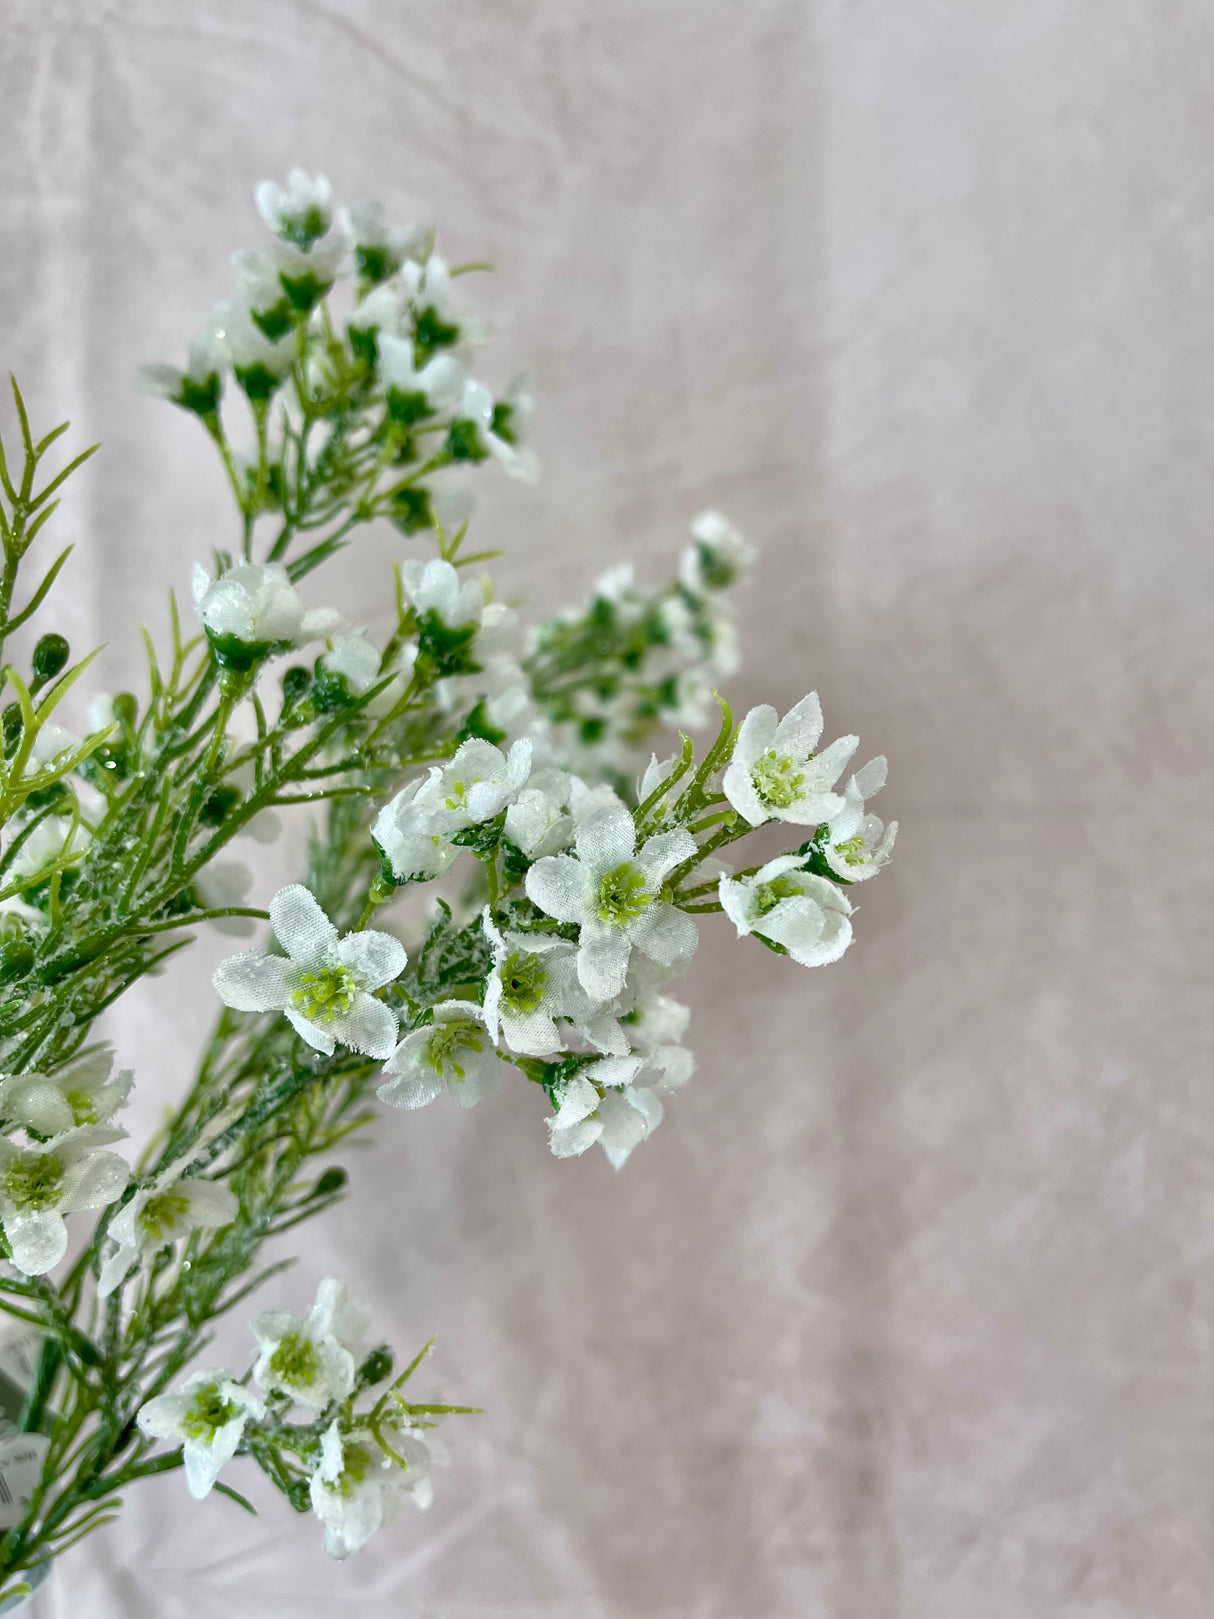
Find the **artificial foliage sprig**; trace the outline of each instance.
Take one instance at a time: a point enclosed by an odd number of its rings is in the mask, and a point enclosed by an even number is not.
[[[435,1423],[466,1408],[407,1392],[427,1347],[400,1372],[338,1280],[326,1280],[304,1316],[276,1303],[251,1319],[254,1350],[244,1370],[204,1365],[215,1322],[288,1267],[263,1246],[348,1194],[342,1151],[352,1136],[445,1096],[468,1108],[501,1089],[506,1071],[543,1091],[552,1153],[567,1159],[600,1145],[617,1169],[654,1130],[696,1064],[683,1040],[690,1014],[667,990],[697,951],[701,915],[719,913],[770,951],[806,967],[838,959],[852,938],[850,887],[883,867],[895,837],[867,808],[886,778],[883,758],[842,780],[858,739],[819,746],[823,715],[812,692],[784,716],[763,704],[737,722],[717,687],[737,666],[729,592],[753,560],[753,550],[719,513],[698,517],[675,581],[647,588],[620,567],[601,578],[588,605],[523,632],[479,569],[497,552],[470,548],[467,476],[488,465],[534,479],[526,389],[494,391],[469,371],[483,335],[427,229],[392,225],[375,204],[335,211],[327,181],[297,172],[256,192],[271,244],[233,257],[239,293],[210,312],[183,368],[145,367],[147,385],[198,420],[217,452],[237,521],[193,571],[190,611],[170,593],[166,637],[144,631],[146,690],[94,696],[79,736],[59,722],[89,663],[49,629],[24,667],[8,656],[7,636],[47,611],[67,550],[26,589],[26,559],[84,452],[55,474],[42,468],[63,427],[36,441],[15,383],[22,466],[0,454],[0,740],[0,1310],[37,1332],[37,1356],[12,1427],[43,1445],[42,1468],[0,1541],[0,1598],[26,1589],[40,1566],[113,1517],[136,1480],[183,1468],[190,1491],[250,1503],[219,1471],[246,1457],[297,1510],[316,1514],[334,1556],[355,1553],[407,1497],[427,1505]],[[118,1118],[141,1065],[118,1072],[93,1030],[103,1010],[188,944],[200,924],[264,938],[215,970],[220,1015],[189,1088],[132,1167]],[[387,521],[400,537],[390,629],[378,640],[324,605],[320,572],[370,523]],[[245,839],[271,841],[297,809],[310,820],[302,880],[268,895],[234,854]],[[723,855],[767,823],[788,826],[794,846],[735,871]],[[420,932],[397,902],[432,884]],[[664,762],[650,748],[665,725],[685,732]],[[716,704],[717,735],[698,749],[692,737]]]

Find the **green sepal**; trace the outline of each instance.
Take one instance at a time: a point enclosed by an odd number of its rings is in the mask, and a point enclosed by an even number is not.
[[[533,862],[514,844],[503,837],[500,846],[503,857],[503,870],[508,883],[514,885],[521,881]]]
[[[447,625],[432,608],[418,620],[419,653],[427,656],[432,664],[435,678],[459,674],[480,672],[480,666],[471,655],[477,631],[477,624],[469,624],[453,628]]]
[[[506,740],[507,732],[493,725],[488,719],[486,709],[486,700],[483,696],[468,714],[456,738],[456,745],[470,739],[481,739],[495,746]]]
[[[421,367],[437,348],[453,346],[459,340],[460,330],[457,325],[443,321],[434,307],[430,304],[416,316],[414,336],[415,348],[415,365]]]
[[[450,424],[445,446],[447,453],[453,462],[479,463],[487,459],[488,452],[481,443],[479,435],[480,431],[478,424],[468,419],[457,419]]]
[[[467,848],[479,857],[490,855],[495,852],[500,843],[507,811],[503,810],[491,820],[467,827],[451,835],[449,841],[457,846]]]

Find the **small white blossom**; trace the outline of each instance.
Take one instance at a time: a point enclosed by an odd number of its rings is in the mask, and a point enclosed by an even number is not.
[[[381,330],[377,343],[377,368],[380,381],[389,396],[395,395],[402,404],[419,396],[425,411],[440,412],[451,410],[460,398],[464,385],[464,369],[452,355],[435,355],[420,367],[415,365],[415,346],[412,337],[401,337]]]
[[[448,629],[459,629],[471,625],[479,626],[484,605],[484,595],[480,582],[474,578],[462,579],[452,563],[436,558],[425,564],[412,559],[401,565],[401,576],[405,592],[419,619],[431,613]]]
[[[395,1107],[412,1110],[430,1104],[445,1085],[456,1103],[468,1109],[501,1087],[501,1062],[486,1026],[487,1018],[479,1005],[465,1001],[451,1000],[434,1005],[431,1024],[410,1032],[388,1059],[384,1072],[394,1076],[377,1091],[382,1100]]]
[[[78,1126],[105,1124],[127,1100],[134,1077],[129,1069],[112,1075],[113,1051],[109,1045],[100,1045],[82,1053],[49,1076],[38,1073],[0,1077],[0,1117],[8,1127],[18,1126],[46,1137],[62,1136]]]
[[[463,743],[446,766],[433,766],[405,814],[405,826],[410,832],[448,835],[490,820],[515,800],[529,777],[531,762],[531,741],[524,738],[512,744],[507,755],[483,739],[472,737]]]
[[[513,406],[506,404],[507,419],[503,422],[501,409],[496,408],[492,391],[480,381],[469,378],[465,382],[461,393],[452,410],[456,421],[472,423],[480,450],[496,459],[508,475],[528,483],[534,483],[539,479],[540,469],[538,459],[530,448],[517,441],[509,422],[512,418]],[[498,429],[504,426],[510,438]]]
[[[298,167],[290,171],[286,189],[271,180],[262,181],[255,189],[255,199],[258,210],[266,224],[282,239],[304,250],[326,234],[330,227],[332,216],[330,183],[324,175],[310,176]]]
[[[297,646],[333,633],[340,623],[340,615],[330,608],[307,612],[281,564],[246,564],[237,565],[213,581],[205,568],[196,564],[193,577],[193,599],[201,622],[216,649],[243,653],[242,662]]]
[[[588,995],[577,976],[577,949],[571,942],[539,933],[499,932],[486,907],[481,923],[494,949],[494,964],[485,986],[484,1017],[495,1041],[501,1038],[512,1051],[531,1056],[547,1056],[563,1049],[565,1044],[556,1021],[569,1021],[582,1036],[601,1051],[626,1057],[630,1047],[613,1013]]]
[[[284,1011],[299,1035],[315,1049],[331,1055],[337,1042],[375,1058],[387,1058],[396,1044],[397,1022],[394,1012],[372,993],[397,978],[407,963],[405,948],[393,935],[368,929],[340,936],[309,890],[298,884],[281,889],[270,902],[270,919],[277,941],[287,952],[286,957],[250,952],[228,958],[216,968],[212,982],[222,1001],[237,1010],[253,1012]]]
[[[116,1245],[102,1265],[97,1292],[102,1299],[114,1291],[136,1265],[150,1262],[156,1253],[196,1229],[219,1229],[232,1223],[239,1213],[239,1202],[230,1188],[220,1182],[194,1177],[182,1178],[189,1161],[178,1161],[166,1167],[147,1187],[141,1187],[110,1221],[106,1235]]]
[[[563,772],[551,768],[532,773],[527,785],[507,811],[504,826],[504,837],[530,860],[560,853],[571,842],[574,826],[573,819],[567,808],[571,786],[570,778]]]
[[[226,302],[216,306],[209,317],[217,345],[228,361],[237,380],[252,398],[265,398],[277,388],[290,370],[296,354],[294,339],[290,335],[276,342],[266,337],[245,306],[234,302]]]
[[[773,819],[804,825],[828,821],[845,807],[842,797],[831,790],[858,745],[858,737],[849,736],[838,739],[820,754],[813,753],[822,732],[822,715],[817,693],[810,693],[779,720],[775,709],[767,704],[751,709],[740,726],[729,766],[724,773],[723,789],[731,805],[754,827]]]
[[[268,1393],[280,1392],[302,1407],[320,1411],[334,1399],[345,1399],[353,1390],[358,1363],[365,1352],[367,1318],[364,1306],[350,1297],[338,1279],[326,1278],[318,1287],[316,1301],[303,1321],[284,1309],[269,1309],[255,1316],[250,1325],[260,1349],[253,1371],[254,1380]]]
[[[330,650],[319,659],[323,671],[341,678],[352,697],[361,697],[386,676],[387,671],[381,671],[382,656],[379,649],[362,631],[334,637]],[[404,694],[406,683],[403,675],[397,674],[387,684],[361,711],[369,717],[376,718],[388,713]],[[415,655],[415,647],[408,650]]]
[[[372,838],[391,869],[397,882],[430,880],[444,874],[459,856],[461,850],[439,834],[412,830],[411,808],[426,779],[419,778],[409,784],[381,809],[372,828]]]
[[[358,1552],[390,1517],[399,1497],[398,1471],[366,1432],[343,1433],[336,1418],[321,1438],[321,1459],[310,1481],[310,1497],[313,1510],[326,1529],[326,1551],[339,1560]]]
[[[235,1455],[250,1417],[264,1417],[264,1405],[256,1395],[236,1381],[222,1368],[195,1371],[176,1392],[160,1395],[145,1403],[136,1415],[137,1425],[146,1437],[182,1445],[186,1481],[192,1496],[201,1500],[210,1492],[223,1465]]]
[[[66,1214],[104,1207],[121,1196],[130,1173],[124,1159],[113,1153],[95,1150],[122,1137],[124,1131],[98,1126],[85,1126],[43,1143],[22,1147],[0,1137],[0,1220],[16,1267],[29,1275],[43,1275],[60,1262],[67,1250]]]
[[[866,812],[866,800],[876,795],[886,783],[887,761],[883,756],[877,756],[851,777],[844,794],[844,808],[828,825],[821,852],[833,871],[850,883],[867,880],[876,874],[890,857],[899,825],[895,820],[886,827],[879,817]]]
[[[338,227],[352,246],[360,274],[365,281],[378,282],[395,274],[407,258],[417,259],[424,250],[427,234],[425,226],[413,225],[395,227],[387,225],[382,207],[377,201],[367,201],[339,211]]]
[[[578,827],[575,840],[576,856],[560,855],[539,860],[528,871],[525,882],[527,896],[550,917],[579,926],[578,977],[589,994],[600,1002],[612,999],[622,991],[631,953],[634,947],[662,965],[671,965],[693,955],[699,938],[694,920],[660,898],[664,879],[676,867],[695,855],[697,846],[691,834],[682,829],[656,834],[637,851],[635,826],[631,814],[620,806],[596,810]]]
[[[609,1153],[627,1154],[656,1128],[663,1115],[662,1103],[652,1092],[630,1084],[641,1068],[642,1059],[636,1056],[627,1059],[609,1058],[595,1064],[568,1080],[560,1093],[558,1111],[548,1119],[551,1152],[558,1157],[579,1156],[597,1142]]]
[[[632,1047],[643,1052],[651,1052],[660,1047],[672,1045],[681,1040],[689,1025],[691,1013],[689,1007],[675,999],[653,990],[638,994],[632,1007],[620,1020]]]
[[[739,937],[752,933],[779,944],[794,961],[806,966],[822,965],[838,959],[852,941],[851,904],[842,890],[830,880],[802,870],[804,856],[793,853],[774,858],[752,876],[734,879],[722,876],[719,883],[719,900],[735,926]]]
[[[190,343],[187,368],[183,370],[161,363],[142,365],[138,372],[139,381],[144,390],[202,414],[213,412],[217,409],[228,359],[210,326]]]
[[[695,544],[685,549],[680,558],[679,577],[684,586],[696,596],[721,591],[731,587],[752,563],[757,553],[755,548],[719,511],[709,510],[700,514],[690,525]]]

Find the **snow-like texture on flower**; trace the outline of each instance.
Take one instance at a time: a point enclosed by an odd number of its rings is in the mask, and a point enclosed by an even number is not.
[[[362,697],[386,675],[380,668],[382,659],[380,650],[361,630],[335,637],[330,648],[319,660],[322,672],[330,676],[337,676],[352,698]],[[396,674],[370,702],[363,705],[361,712],[373,719],[390,712],[405,691],[404,675]]]
[[[115,1245],[101,1268],[97,1294],[104,1298],[116,1289],[135,1266],[151,1260],[157,1252],[197,1229],[219,1229],[232,1223],[240,1212],[236,1195],[222,1182],[183,1176],[189,1160],[179,1160],[164,1169],[147,1187],[141,1187],[110,1221],[106,1234]]]
[[[554,769],[533,771],[528,783],[507,810],[503,836],[530,860],[557,854],[566,848],[572,839],[574,822],[568,808],[571,780],[564,772]]]
[[[79,1126],[105,1124],[126,1101],[134,1078],[129,1069],[112,1075],[113,1050],[106,1044],[85,1051],[49,1076],[38,1073],[0,1077],[0,1119],[9,1127],[19,1126],[45,1137],[62,1136]]]
[[[385,1066],[385,1073],[394,1076],[377,1091],[382,1100],[397,1108],[414,1109],[426,1106],[437,1097],[444,1084],[457,1104],[468,1109],[501,1087],[501,1064],[481,1007],[469,1001],[449,1000],[433,1006],[431,1024],[413,1031],[398,1045]]]
[[[730,803],[754,827],[773,819],[807,826],[827,821],[844,809],[844,799],[831,790],[859,743],[856,736],[839,738],[820,754],[813,753],[822,732],[822,712],[816,692],[808,694],[780,720],[775,709],[765,704],[752,709],[740,725],[730,764],[724,773],[723,789]]]
[[[274,342],[269,338],[245,305],[230,301],[219,304],[211,311],[210,320],[216,343],[229,364],[238,382],[251,399],[267,399],[280,385],[289,371],[296,356],[296,344],[290,334]]]
[[[325,1546],[330,1555],[340,1560],[358,1552],[394,1513],[400,1496],[400,1470],[384,1455],[369,1434],[356,1431],[343,1434],[336,1418],[322,1436],[320,1462],[310,1481],[310,1498],[313,1510],[326,1529]],[[419,1438],[402,1435],[402,1457],[412,1472],[415,1461],[422,1481],[430,1454]]]
[[[534,452],[520,441],[527,413],[520,410],[516,420],[514,403],[503,401],[504,410],[496,404],[491,390],[483,383],[469,377],[464,384],[461,395],[452,410],[457,422],[471,424],[481,452],[492,456],[510,476],[528,483],[536,483],[540,473],[539,461]]]
[[[452,355],[444,354],[434,356],[419,367],[415,362],[416,347],[412,336],[398,336],[381,329],[376,344],[378,374],[395,415],[411,420],[425,414],[450,411],[460,398],[464,387],[464,369]]]
[[[138,372],[140,384],[146,392],[169,399],[178,405],[202,415],[214,413],[218,407],[224,373],[227,367],[227,355],[209,324],[207,329],[190,343],[187,368],[183,370],[161,363],[142,365]]]
[[[592,998],[583,987],[577,975],[577,949],[571,942],[537,933],[499,932],[486,907],[481,923],[494,950],[494,964],[485,986],[484,1017],[494,1040],[502,1039],[513,1052],[533,1056],[547,1056],[563,1049],[565,1044],[556,1020],[569,1021],[583,1038],[604,1052],[624,1056],[629,1052],[629,1044],[611,1010]]]
[[[223,1465],[234,1457],[250,1417],[261,1418],[265,1408],[256,1395],[233,1379],[225,1369],[202,1369],[191,1374],[177,1391],[160,1395],[142,1405],[135,1419],[144,1436],[182,1446],[186,1480],[191,1494],[200,1500],[210,1492]]]
[[[567,1080],[559,1095],[558,1111],[548,1119],[551,1152],[558,1157],[579,1156],[597,1142],[610,1152],[627,1154],[655,1130],[663,1115],[662,1104],[653,1092],[632,1085],[642,1066],[642,1057],[607,1058]]]
[[[330,182],[322,174],[313,177],[297,167],[290,171],[286,189],[271,180],[262,181],[255,189],[256,206],[264,221],[279,237],[305,251],[328,232],[332,217]]]
[[[579,927],[578,976],[585,990],[598,1001],[610,1000],[622,991],[633,948],[666,967],[692,956],[699,938],[694,920],[660,898],[663,881],[674,868],[695,855],[697,846],[690,833],[682,829],[657,834],[637,849],[633,816],[624,808],[611,806],[594,812],[576,829],[575,854],[542,858],[529,869],[525,882],[527,896],[548,915]]]
[[[492,819],[517,798],[530,775],[532,744],[526,737],[511,745],[508,755],[479,737],[464,741],[446,766],[433,766],[405,814],[406,828],[416,834],[437,834],[446,836]]]
[[[222,1001],[237,1010],[253,1012],[284,1011],[299,1035],[315,1049],[331,1055],[337,1042],[375,1058],[387,1058],[397,1042],[396,1014],[372,993],[399,977],[408,961],[405,949],[394,936],[369,929],[340,936],[310,891],[298,883],[280,890],[270,903],[270,920],[277,940],[287,952],[287,957],[250,952],[228,958],[216,968],[212,982]]]
[[[879,755],[851,777],[844,794],[844,808],[828,825],[821,852],[832,870],[849,883],[867,880],[875,875],[888,860],[897,835],[898,824],[895,820],[886,827],[879,817],[866,812],[866,800],[876,795],[885,785],[887,774],[887,760]]]
[[[22,1147],[0,1137],[0,1218],[16,1267],[29,1275],[43,1275],[63,1259],[67,1246],[66,1214],[101,1208],[118,1199],[127,1184],[130,1169],[117,1154],[96,1150],[122,1137],[123,1131],[101,1126],[85,1126],[49,1141]]]
[[[472,625],[479,625],[484,604],[484,595],[480,582],[475,578],[460,579],[460,575],[451,563],[441,559],[434,559],[424,564],[411,558],[401,566],[401,576],[405,592],[419,619],[432,613],[450,630]]]
[[[247,564],[233,567],[213,581],[205,568],[196,564],[193,577],[193,595],[196,611],[219,658],[236,668],[247,667],[272,652],[287,650],[333,633],[340,624],[340,615],[333,609],[306,611],[283,566],[276,564]]]
[[[719,511],[709,510],[700,514],[691,524],[691,532],[695,543],[685,549],[680,558],[679,577],[684,586],[695,595],[702,595],[722,591],[735,584],[755,558],[756,549]]]
[[[839,959],[852,939],[851,904],[842,890],[829,880],[801,869],[805,856],[795,853],[778,856],[749,878],[720,878],[719,897],[725,912],[734,923],[739,936],[753,933],[780,946],[792,959],[805,966],[821,965]]]
[[[413,830],[416,823],[410,811],[427,778],[418,778],[409,784],[381,809],[372,828],[372,837],[398,883],[429,880],[443,875],[458,857],[461,851],[440,834]]]
[[[407,258],[417,258],[424,249],[427,233],[425,227],[414,225],[394,227],[387,224],[382,207],[378,202],[371,201],[352,205],[348,210],[340,210],[338,217],[339,228],[352,247],[357,268],[361,279],[369,284],[381,282],[396,274]]]
[[[303,1321],[284,1309],[262,1310],[250,1324],[260,1349],[253,1371],[255,1382],[268,1393],[280,1392],[305,1409],[322,1410],[333,1399],[345,1399],[353,1390],[357,1366],[366,1348],[367,1313],[360,1302],[353,1300],[339,1280],[328,1278],[319,1283],[315,1303]]]

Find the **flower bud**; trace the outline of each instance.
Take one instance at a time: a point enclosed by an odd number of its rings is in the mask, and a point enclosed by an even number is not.
[[[70,645],[66,638],[53,632],[41,636],[34,649],[32,663],[35,688],[53,679],[62,671],[70,657]]]

